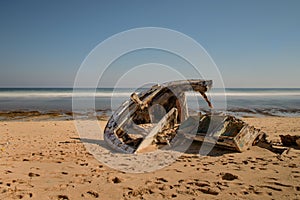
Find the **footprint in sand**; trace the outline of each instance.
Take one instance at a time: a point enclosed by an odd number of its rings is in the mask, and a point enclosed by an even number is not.
[[[161,185],[163,186],[158,187],[159,190],[164,191],[168,189],[169,188],[165,185]]]
[[[19,194],[15,196],[19,199],[23,199],[24,197],[27,198],[25,197],[29,198],[27,197],[32,198],[33,196],[33,194],[32,193],[29,193],[25,194]]]
[[[91,196],[95,198],[99,198],[99,194],[97,192],[93,191],[88,191],[87,194],[89,194]]]
[[[66,195],[58,195],[58,200],[69,200],[68,196]]]
[[[167,182],[169,181],[164,178],[156,178],[157,181],[166,183]]]
[[[220,190],[217,188],[209,187],[205,187],[203,188],[199,188],[198,190],[206,194],[217,195],[219,194]]]
[[[183,173],[183,171],[176,169],[174,169],[174,171],[179,173]]]
[[[277,191],[282,191],[282,189],[277,187],[266,185],[260,185],[257,187],[270,189],[272,190]]]
[[[177,182],[181,185],[173,185],[174,187],[178,186],[178,187],[182,186],[182,183],[185,182],[186,184],[185,190],[180,190],[179,193],[192,195],[196,195],[198,191],[199,192],[206,194],[214,195],[218,195],[220,192],[221,191],[218,184],[216,183],[211,183],[208,181],[196,179],[190,180],[184,180],[182,179]]]
[[[149,188],[136,188],[138,189],[134,189],[127,192],[128,193],[123,195],[123,196],[134,197],[140,197],[140,199],[143,199],[143,195],[146,194],[153,194],[154,192]]]
[[[268,169],[264,167],[260,167],[259,170],[266,170]]]
[[[5,170],[5,174],[8,174],[13,172],[9,170]]]
[[[266,181],[267,185],[262,185],[258,187],[260,187],[265,188],[276,191],[283,191],[283,189],[288,188],[295,188],[291,185],[285,184],[279,182],[273,181],[275,182],[267,182]]]
[[[293,178],[297,179],[300,178],[300,172],[298,171],[291,171],[293,174]]]
[[[227,180],[231,181],[239,178],[238,177],[237,175],[234,175],[230,173],[222,173],[220,174],[223,180]]]
[[[31,172],[27,175],[30,177],[39,177],[41,175],[36,173]]]

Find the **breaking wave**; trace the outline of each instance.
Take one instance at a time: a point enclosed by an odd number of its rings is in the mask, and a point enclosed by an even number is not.
[[[129,97],[134,90],[132,89],[126,89],[118,90],[113,91],[113,89],[97,89],[97,91],[87,90],[82,90],[73,94],[73,89],[59,89],[61,90],[45,89],[0,89],[0,98],[72,98],[73,95],[76,95],[76,97],[94,97],[98,98],[105,97],[109,98],[112,97]],[[288,90],[283,89],[277,90],[272,89],[258,90],[246,90],[241,89],[237,90],[229,89],[225,93],[220,90],[219,91],[213,90],[207,93],[208,96],[213,97],[221,96],[225,95],[227,97],[286,97],[290,96],[295,97],[300,97],[300,90],[298,89],[293,90],[287,89]],[[199,94],[192,92],[188,92],[186,96],[194,96]]]

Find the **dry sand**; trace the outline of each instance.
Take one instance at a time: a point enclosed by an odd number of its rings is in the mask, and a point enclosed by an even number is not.
[[[199,143],[194,143],[190,149],[173,164],[155,172],[140,174],[132,174],[124,173],[111,169],[93,158],[91,154],[86,151],[84,146],[80,141],[73,121],[28,121],[24,122],[0,122],[0,199],[141,199],[300,199],[300,150],[293,148],[286,154],[280,156],[265,149],[255,146],[243,153],[236,153],[221,150],[208,156],[200,157],[197,154]],[[279,134],[300,135],[300,118],[245,118],[246,122],[264,130],[273,141],[279,140]],[[100,122],[103,126],[106,122]]]

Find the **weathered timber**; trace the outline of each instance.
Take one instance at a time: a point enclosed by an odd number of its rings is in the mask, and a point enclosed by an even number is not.
[[[178,113],[176,108],[172,108],[158,123],[157,125],[153,127],[153,128],[150,132],[142,142],[139,146],[135,152],[135,153],[139,153],[144,151],[148,146],[150,146],[159,132],[163,131],[163,129],[169,129],[174,127],[177,122],[177,117]]]
[[[205,142],[211,143],[221,147],[242,152],[246,150],[255,143],[256,139],[263,133],[259,130],[232,116],[225,115],[205,115],[197,118],[201,118],[198,120],[194,118],[185,121],[192,125],[188,126],[184,121],[182,130],[179,126],[179,131],[189,138],[200,141]],[[188,122],[192,120],[194,121],[192,123]]]
[[[241,152],[246,150],[260,139],[264,133],[259,130],[232,116],[226,115],[217,115],[209,114],[197,116],[189,116],[185,92],[190,91],[199,92],[207,103],[211,109],[212,105],[205,93],[212,87],[212,81],[198,80],[186,80],[169,82],[159,85],[155,85],[148,90],[138,93],[132,93],[130,100],[123,103],[115,112],[109,120],[105,128],[104,135],[104,139],[112,148],[125,153],[142,153],[154,143],[170,145],[177,142],[171,142],[177,133],[179,133],[187,138],[217,145],[223,148],[226,148]]]
[[[185,94],[185,92],[190,91],[199,92],[203,96],[212,86],[212,81],[192,79],[190,80],[183,80],[170,82],[159,85],[155,85],[148,90],[146,90],[138,94],[134,92],[131,96],[130,100],[123,103],[114,113],[109,120],[104,131],[104,139],[112,148],[125,153],[134,153],[142,140],[150,133],[147,129],[143,131],[143,127],[137,127],[142,124],[150,124],[159,122],[163,118],[165,114],[169,112],[174,108],[176,108],[178,113],[177,120],[179,123],[184,121],[189,117]],[[211,104],[206,96],[204,96],[205,102],[206,100],[209,106]],[[142,135],[142,138],[136,138],[135,135]]]

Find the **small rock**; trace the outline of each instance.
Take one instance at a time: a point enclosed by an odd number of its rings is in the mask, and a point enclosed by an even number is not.
[[[100,195],[96,192],[92,191],[88,191],[87,193],[96,198],[100,197],[98,196]]]
[[[58,195],[58,199],[61,200],[69,200],[68,196],[64,195]]]

